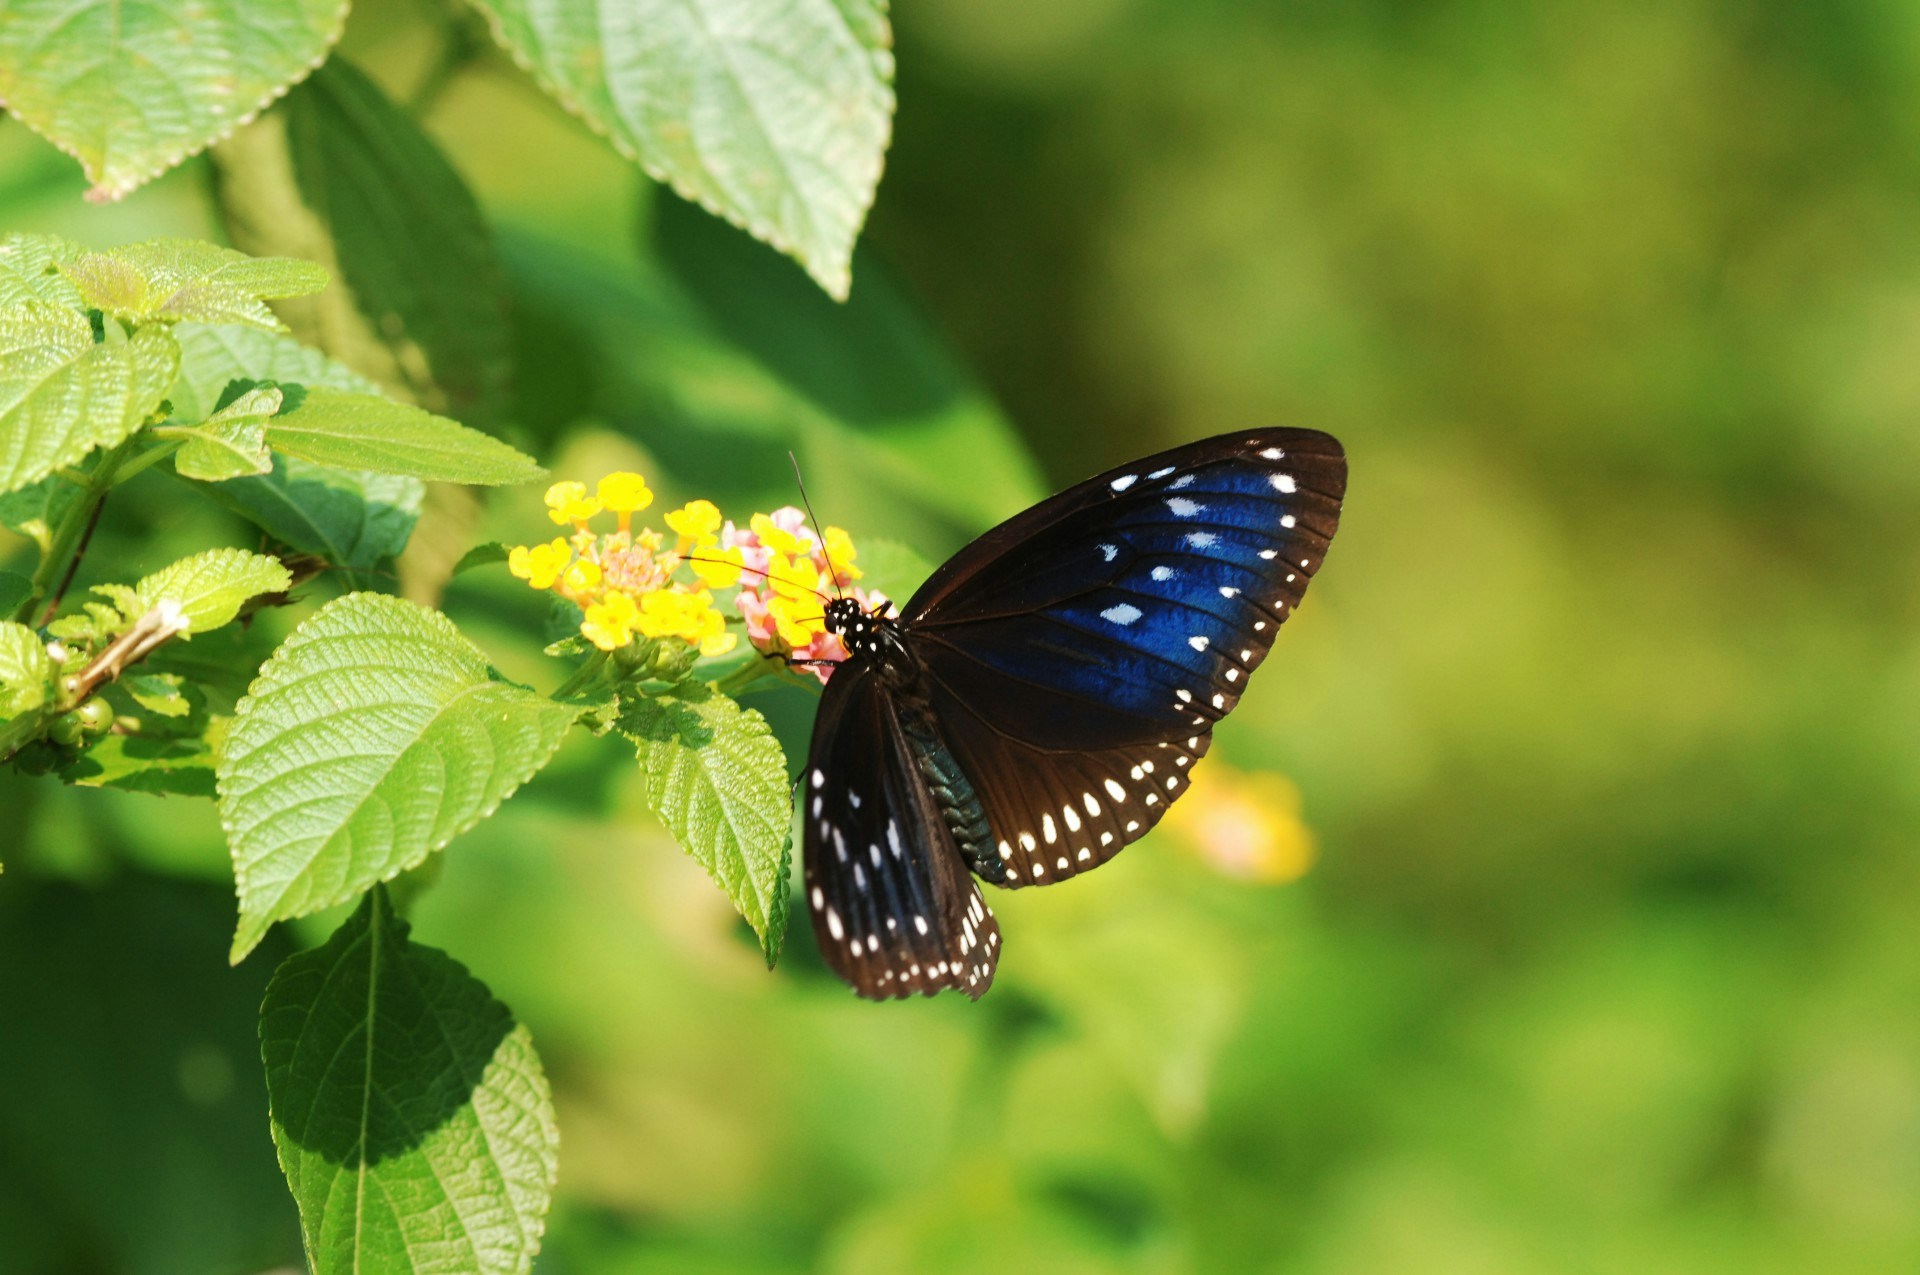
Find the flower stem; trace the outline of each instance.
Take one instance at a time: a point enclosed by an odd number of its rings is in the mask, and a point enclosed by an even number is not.
[[[597,650],[591,654],[587,660],[552,693],[551,698],[557,701],[564,701],[579,694],[600,680],[609,662],[609,652]]]

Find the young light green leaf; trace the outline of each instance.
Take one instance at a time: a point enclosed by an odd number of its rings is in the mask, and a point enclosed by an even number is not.
[[[701,683],[685,683],[657,697],[631,697],[624,701],[617,728],[635,744],[651,806],[686,851],[709,872],[760,937],[769,965],[778,959],[786,928],[791,815],[785,756],[762,716]]]
[[[0,96],[12,114],[79,161],[94,186],[90,198],[116,199],[219,139],[308,74],[340,34],[349,0],[251,0],[244,4],[128,4],[120,0],[10,0],[0,27]]]
[[[124,676],[118,683],[140,707],[164,717],[174,718],[187,716],[194,709],[181,678],[175,674],[140,673]]]
[[[213,415],[230,384],[235,380],[298,384],[310,389],[318,385],[356,394],[379,394],[379,385],[348,367],[282,333],[236,324],[182,323],[174,332],[181,349],[180,375],[167,395],[177,420],[196,421]]]
[[[330,466],[472,485],[501,485],[529,482],[546,476],[546,472],[530,458],[496,439],[424,410],[375,395],[345,393],[323,387],[303,387],[304,394],[289,393],[288,402],[268,426],[268,442],[276,452]]]
[[[170,603],[179,609],[189,636],[226,625],[236,617],[241,606],[255,596],[285,591],[291,584],[291,575],[277,559],[229,547],[207,551],[188,557],[142,579],[134,588],[142,611]]]
[[[491,21],[496,38],[561,102],[657,179],[797,259],[830,295],[844,300],[849,288],[852,249],[879,181],[893,109],[891,36],[883,0],[768,0],[746,5],[720,0],[643,0],[615,5],[604,0],[472,0]]]
[[[316,1275],[379,1272],[525,1273],[538,1249],[556,1175],[558,1133],[548,1084],[527,1030],[478,978],[442,951],[414,943],[382,889],[375,889],[324,946],[287,959],[274,974],[261,1008],[260,1035],[275,1146],[298,1209],[309,1263]]]
[[[154,431],[158,436],[186,440],[172,458],[176,470],[182,477],[212,482],[273,472],[272,459],[266,444],[266,423],[282,406],[283,394],[279,388],[270,386],[249,390],[220,411],[196,425],[165,426]]]
[[[278,331],[284,326],[263,301],[311,294],[327,286],[327,271],[309,262],[283,257],[257,258],[198,240],[161,239],[78,256],[61,267],[89,305],[130,323],[190,320],[207,323],[241,323]]]
[[[243,959],[273,922],[335,905],[416,865],[491,812],[549,760],[579,711],[496,678],[483,656],[444,616],[392,597],[354,593],[329,604],[299,628],[270,659],[235,713],[220,768],[221,812],[235,867],[241,914],[231,958]]]
[[[454,168],[408,112],[399,109],[361,72],[337,56],[314,74],[284,105],[287,148],[300,201],[323,222],[344,281],[375,337],[396,351],[396,370],[406,377],[413,401],[471,423],[488,425],[504,415],[509,359],[507,315],[501,267],[477,202]]]
[[[165,331],[144,328],[127,340],[96,343],[88,320],[82,313],[41,302],[30,302],[0,312],[0,491],[11,491],[38,481],[96,449],[123,441],[157,408],[176,373],[179,347]]]
[[[0,719],[12,718],[39,708],[46,703],[55,670],[43,644],[33,630],[20,623],[0,622]]]
[[[0,308],[28,301],[40,301],[76,310],[85,310],[85,304],[74,286],[60,271],[60,267],[83,252],[79,246],[55,236],[14,232],[0,238]]]

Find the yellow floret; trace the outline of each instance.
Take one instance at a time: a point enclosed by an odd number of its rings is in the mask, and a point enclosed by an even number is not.
[[[600,501],[587,496],[584,484],[572,480],[551,485],[544,496],[551,520],[557,524],[581,524],[601,511],[602,506]]]
[[[580,631],[599,649],[609,651],[624,647],[631,642],[633,629],[639,617],[636,607],[629,597],[622,593],[609,593],[603,601],[587,607]]]
[[[676,534],[698,544],[713,542],[722,523],[720,511],[712,502],[703,499],[690,502],[681,508],[665,515],[664,521]]]
[[[597,489],[597,497],[606,509],[621,514],[629,514],[649,507],[655,497],[640,474],[622,471],[610,474],[600,480]]]
[[[846,530],[837,526],[829,525],[825,530],[824,552],[831,569],[850,579],[862,579],[863,573],[854,563],[858,553]]]
[[[756,513],[750,518],[750,526],[760,543],[779,555],[790,557],[805,555],[811,551],[809,542],[779,526],[769,515]]]
[[[690,563],[695,574],[703,584],[710,588],[727,588],[739,583],[744,565],[744,553],[737,545],[722,550],[708,549]]]

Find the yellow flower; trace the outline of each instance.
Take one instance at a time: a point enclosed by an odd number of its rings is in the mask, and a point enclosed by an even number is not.
[[[777,595],[768,602],[768,613],[774,621],[778,635],[790,648],[798,649],[808,646],[825,631],[824,619],[819,602],[812,598],[796,598]]]
[[[777,553],[770,555],[767,568],[768,582],[776,595],[791,599],[809,597],[817,591],[822,581],[818,570],[812,558],[805,556],[791,559]]]
[[[625,515],[648,508],[655,497],[640,474],[622,471],[607,475],[598,482],[597,493],[599,501],[605,508],[618,514]]]
[[[694,643],[700,640],[703,622],[702,615],[711,611],[711,594],[705,590],[691,594],[676,590],[660,590],[643,596],[640,602],[639,630],[648,637],[675,636]]]
[[[697,544],[705,544],[714,540],[722,522],[720,511],[712,502],[703,499],[693,501],[679,509],[665,515],[664,521],[676,534]]]
[[[1316,855],[1315,842],[1303,819],[1300,793],[1286,777],[1270,772],[1242,773],[1216,760],[1194,769],[1191,791],[1165,815],[1165,825],[1185,844],[1221,873],[1271,885],[1296,880],[1310,868]]]
[[[757,513],[750,518],[750,527],[757,537],[760,543],[779,555],[790,557],[805,555],[809,552],[808,542],[782,528],[769,515]]]
[[[722,550],[706,549],[699,558],[693,559],[690,564],[695,574],[703,584],[710,588],[727,588],[739,583],[744,565],[744,554],[740,547],[732,546]]]
[[[602,569],[598,564],[590,560],[582,559],[575,561],[567,567],[562,577],[562,586],[565,591],[576,594],[587,594],[599,585],[602,579]]]
[[[710,608],[700,615],[698,643],[701,655],[709,657],[723,655],[731,651],[737,643],[737,636],[726,631],[725,618],[716,610]]]
[[[631,642],[633,629],[639,616],[633,601],[624,593],[609,593],[602,602],[588,606],[580,631],[601,650],[610,651],[624,647]]]
[[[508,563],[510,571],[514,576],[528,581],[532,587],[542,590],[551,588],[567,565],[571,556],[566,539],[557,538],[548,544],[516,547],[510,551]]]
[[[587,497],[584,483],[568,481],[553,484],[544,495],[552,522],[563,525],[572,523],[578,526],[601,511],[601,501]]]
[[[857,551],[846,531],[838,526],[829,525],[825,530],[825,554],[831,569],[851,580],[862,578],[863,572],[853,564],[857,556]]]

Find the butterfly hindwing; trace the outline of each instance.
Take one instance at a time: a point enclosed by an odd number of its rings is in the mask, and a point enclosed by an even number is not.
[[[962,550],[915,595],[902,616],[926,674],[940,730],[984,804],[1011,885],[1051,883],[1097,866],[1149,829],[1185,787],[1188,770],[1209,746],[1212,726],[1232,709],[1312,578],[1336,529],[1346,481],[1345,459],[1337,441],[1315,431],[1267,430],[1206,440],[1100,475],[1030,509]]]
[[[826,686],[801,787],[805,889],[819,946],[829,965],[862,996],[880,1000],[954,987],[976,998],[991,984],[1000,946],[999,928],[963,861],[919,768],[909,736],[901,729],[895,701],[872,666],[854,663],[840,669]]]

